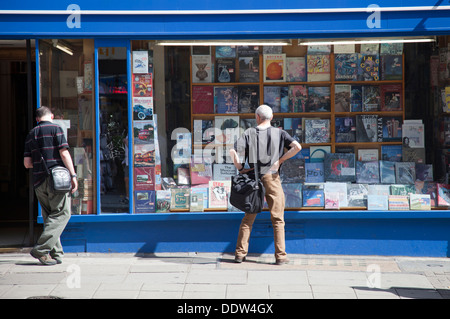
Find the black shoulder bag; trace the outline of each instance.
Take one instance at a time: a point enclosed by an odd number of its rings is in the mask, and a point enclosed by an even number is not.
[[[72,189],[71,175],[69,171],[66,167],[58,165],[53,167],[49,170],[43,157],[41,151],[40,153],[40,148],[36,138],[36,132],[35,135],[35,140],[38,152],[42,162],[46,170],[47,174],[50,178],[49,177],[50,186],[54,193],[61,194],[69,193]]]
[[[252,174],[238,174],[232,177],[231,181],[230,202],[234,207],[247,213],[254,214],[261,212],[264,204],[265,190],[262,182],[259,178],[258,166],[257,162],[258,160],[257,153],[255,157],[254,174],[254,179]],[[255,128],[256,142],[257,146],[256,149],[259,150],[259,142],[258,135]]]

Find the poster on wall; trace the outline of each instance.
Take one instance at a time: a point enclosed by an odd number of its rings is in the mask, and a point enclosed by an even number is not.
[[[149,62],[148,51],[133,51],[133,73],[136,74],[144,74],[148,73]]]

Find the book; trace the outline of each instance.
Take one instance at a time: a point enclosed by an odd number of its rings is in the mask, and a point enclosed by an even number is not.
[[[362,112],[363,97],[362,88],[364,88],[360,85],[351,85],[351,101],[350,99],[351,112]]]
[[[204,157],[200,155],[201,156],[192,156],[190,164],[190,180],[192,185],[205,184],[209,183],[210,180],[212,180],[212,159],[208,157]]]
[[[238,107],[239,113],[254,113],[257,107],[260,105],[259,100],[259,86],[239,86],[238,89]]]
[[[423,181],[432,182],[433,180],[433,165],[431,164],[416,163],[415,167],[416,173],[416,181]]]
[[[226,209],[228,205],[228,195],[230,191],[231,181],[209,181],[208,208]]]
[[[176,182],[175,182],[174,178],[170,177],[163,177],[162,180],[162,189],[165,190],[169,190],[173,188],[176,188],[177,186]]]
[[[308,52],[307,59],[307,81],[309,82],[326,81],[330,81],[330,55],[326,54],[309,54]]]
[[[238,91],[237,87],[231,86],[230,87],[224,86],[214,87],[214,97],[215,113],[219,114],[222,113],[238,113]]]
[[[324,160],[324,178],[326,182],[355,182],[355,155],[350,153],[326,153]]]
[[[339,193],[337,192],[324,191],[324,208],[327,209],[339,209]]]
[[[377,121],[378,115],[356,115],[356,142],[377,142],[378,136],[378,126]]]
[[[211,86],[192,86],[192,114],[210,114],[214,113],[214,88]]]
[[[416,193],[419,194],[426,194],[430,195],[430,203],[432,207],[436,207],[437,203],[437,186],[435,182],[427,182],[417,181],[416,179],[415,185]]]
[[[189,204],[189,208],[191,212],[200,212],[204,211],[204,207],[203,192],[195,191],[191,191],[194,189],[191,189],[190,200]]]
[[[290,158],[281,165],[280,172],[280,178],[282,183],[301,183],[305,182],[305,159],[294,159]]]
[[[390,187],[390,194],[393,195],[401,195],[405,196],[416,193],[415,185],[395,184],[391,184]]]
[[[273,113],[276,113],[281,112],[281,88],[283,87],[277,86],[264,86],[264,103],[272,108]]]
[[[399,184],[414,184],[415,180],[416,180],[415,167],[415,163],[413,162],[396,162],[395,164],[396,176],[396,183]]]
[[[410,197],[410,209],[413,210],[431,210],[431,199],[430,195],[426,194],[411,194]]]
[[[240,137],[240,133],[239,126],[240,120],[239,116],[215,116],[214,120],[215,134],[215,143],[220,144],[234,144],[236,140]]]
[[[307,54],[309,55],[316,54],[320,55],[321,54],[330,54],[331,52],[331,45],[308,45],[307,50]]]
[[[216,181],[230,181],[233,176],[237,175],[237,170],[234,164],[222,164],[214,163],[213,166],[213,180]]]
[[[305,143],[330,143],[330,119],[305,119]]]
[[[212,71],[211,56],[209,55],[192,55],[192,83],[211,83],[212,79]]]
[[[214,124],[214,120],[203,119],[201,120],[193,120],[194,130],[194,144],[205,144],[209,143],[213,141],[215,136]]]
[[[133,62],[133,67],[132,72],[133,74],[142,73],[144,74],[148,73],[149,61],[148,51],[134,51],[132,52]]]
[[[352,86],[347,84],[336,84],[335,87],[335,102],[334,111],[337,112],[350,112],[351,110],[351,90]]]
[[[143,190],[139,191],[134,191],[135,195],[135,212],[136,214],[143,213],[154,213],[155,211],[155,192],[154,190],[150,191],[146,191]]]
[[[308,96],[306,108],[306,112],[330,112],[331,108],[330,87],[324,87],[308,86]]]
[[[156,205],[155,210],[156,208],[156,213],[163,213],[168,212],[170,211],[171,197],[171,193],[170,189],[168,190],[157,190],[156,193]]]
[[[190,189],[188,188],[172,188],[171,191],[171,210],[180,210],[189,209],[190,199]]]
[[[389,210],[409,210],[409,203],[408,196],[400,195],[389,195],[388,200],[389,206]]]
[[[153,98],[151,97],[134,97],[132,98],[133,108],[133,120],[137,121],[138,120],[152,120],[154,112],[153,111]]]
[[[378,161],[371,161],[365,162],[357,161],[356,164],[356,182],[360,184],[376,184],[380,183],[379,170],[379,165]]]
[[[297,141],[300,143],[302,143],[304,139],[303,138],[302,122],[302,118],[284,118],[283,125],[283,129]]]
[[[215,82],[222,83],[236,82],[235,77],[236,72],[235,71],[235,58],[216,58],[215,65],[216,70],[215,75]]]
[[[285,198],[285,208],[298,208],[302,207],[302,184],[300,183],[282,183],[282,187],[284,192]]]
[[[179,166],[181,167],[177,167],[177,184],[180,185],[190,185],[190,176],[189,167],[185,167]]]
[[[137,190],[155,190],[155,167],[135,167],[134,170],[134,189]]]
[[[381,148],[381,160],[384,160],[396,162],[401,162],[402,160],[402,146],[400,145],[382,145]]]
[[[358,75],[358,81],[379,81],[379,54],[359,54]]]
[[[347,191],[348,207],[367,207],[368,185],[366,184],[348,184],[347,187]]]
[[[378,149],[358,149],[358,161],[378,161]]]
[[[302,191],[303,207],[324,207],[324,194],[323,185],[319,184],[317,185],[304,185]]]
[[[448,184],[438,183],[436,184],[437,192],[437,202],[438,206],[450,206],[450,185]]]
[[[404,121],[402,128],[403,148],[425,148],[424,135],[424,123],[410,122]]]
[[[379,111],[380,109],[380,102],[381,104],[380,95],[380,86],[365,85],[363,86],[362,87],[362,111],[364,112],[368,112]]]
[[[191,188],[191,196],[199,194],[201,195],[201,197],[203,203],[202,204],[198,204],[197,207],[200,209],[199,205],[202,205],[203,210],[207,208],[208,208],[208,190],[209,192],[208,185],[209,185],[207,182],[206,184],[195,186]],[[201,200],[200,199],[200,197],[197,197],[197,201]],[[192,204],[192,199],[191,202]]]
[[[331,146],[310,146],[310,162],[323,162],[327,153],[331,153]]]
[[[380,85],[380,93],[381,111],[398,111],[402,110],[402,84],[390,84],[388,85]]]
[[[403,78],[403,59],[402,55],[383,55],[382,54],[380,63],[381,65],[381,80],[402,80]]]
[[[259,46],[245,45],[241,45],[237,47],[237,51],[238,57],[259,57],[260,48]]]
[[[400,142],[402,139],[402,118],[400,117],[383,117],[382,120],[382,141],[385,142]]]
[[[239,62],[239,82],[248,83],[254,83],[259,82],[259,55],[250,56],[249,53],[244,53],[247,55],[239,55],[238,64]]]
[[[393,184],[396,182],[395,173],[395,162],[389,161],[381,160],[379,161],[380,179],[380,183],[385,184]]]
[[[289,85],[288,88],[288,92],[289,100],[288,108],[289,112],[306,112],[307,105],[308,99],[308,91],[306,86],[304,85]]]
[[[390,185],[371,184],[368,184],[368,194],[371,195],[390,195]]]
[[[380,55],[402,55],[403,53],[403,43],[381,43],[380,46]]]
[[[134,150],[134,167],[148,167],[155,166],[155,144],[139,144],[135,143]]]
[[[378,54],[379,52],[379,44],[377,43],[362,43],[360,47],[360,53],[363,54]]]
[[[216,46],[215,48],[215,52],[216,58],[235,58],[236,56],[236,46]]]
[[[356,81],[358,77],[358,65],[360,58],[360,54],[356,53],[347,54],[343,53],[336,53],[336,51],[334,55],[335,59],[335,81]]]
[[[306,80],[306,61],[305,57],[287,57],[286,60],[286,81],[289,82],[305,82]]]
[[[403,161],[419,163],[425,163],[426,159],[425,148],[414,148],[402,147],[402,159]]]
[[[338,143],[343,143],[356,142],[356,122],[354,117],[336,117],[335,120],[335,142]]]
[[[308,183],[323,183],[324,181],[324,163],[322,162],[317,162],[313,163],[305,163],[305,182]]]
[[[331,194],[329,193],[337,194],[337,204],[338,204],[337,208],[346,207],[348,206],[347,189],[348,183],[340,182],[327,182],[325,183],[324,184],[324,190],[325,202],[326,204],[327,194]]]
[[[264,82],[286,82],[286,54],[263,54],[263,63],[264,71],[263,76]]]
[[[367,209],[371,211],[375,210],[386,211],[389,209],[388,202],[388,196],[390,195],[374,195],[368,194],[367,199]]]

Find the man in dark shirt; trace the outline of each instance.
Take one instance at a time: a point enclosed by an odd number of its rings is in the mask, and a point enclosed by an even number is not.
[[[270,123],[273,117],[272,109],[266,105],[260,105],[255,112],[257,127],[247,129],[236,143],[235,148],[230,150],[230,155],[236,168],[242,173],[246,173],[254,170],[254,164],[257,160],[260,178],[265,188],[265,197],[269,207],[274,233],[275,254],[276,264],[281,265],[288,262],[287,255],[285,249],[284,209],[285,205],[285,199],[279,175],[279,169],[282,163],[293,156],[301,150],[301,145],[285,131],[278,128],[272,127]],[[239,263],[243,261],[248,252],[248,248],[251,230],[257,214],[246,213],[242,220],[239,231],[235,255],[235,261]],[[244,164],[247,160],[250,168],[245,170]],[[258,137],[258,144],[252,136],[256,133]],[[284,152],[285,148],[289,151]]]
[[[60,237],[70,217],[70,197],[68,193],[64,194],[54,194],[50,186],[46,166],[49,170],[56,165],[65,166],[69,171],[72,177],[72,193],[76,191],[78,187],[77,178],[69,151],[69,147],[61,127],[53,123],[53,115],[49,108],[43,106],[36,110],[36,118],[38,125],[30,131],[26,138],[24,153],[24,167],[33,169],[33,183],[37,199],[41,205],[41,210],[44,221],[44,229],[35,246],[30,253],[33,257],[38,259],[43,265],[51,265],[62,262],[63,250],[60,241]]]

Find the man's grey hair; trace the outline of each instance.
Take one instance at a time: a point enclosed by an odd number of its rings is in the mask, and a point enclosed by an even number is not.
[[[262,120],[269,120],[272,118],[273,114],[272,108],[270,106],[263,104],[258,107],[255,112]]]

